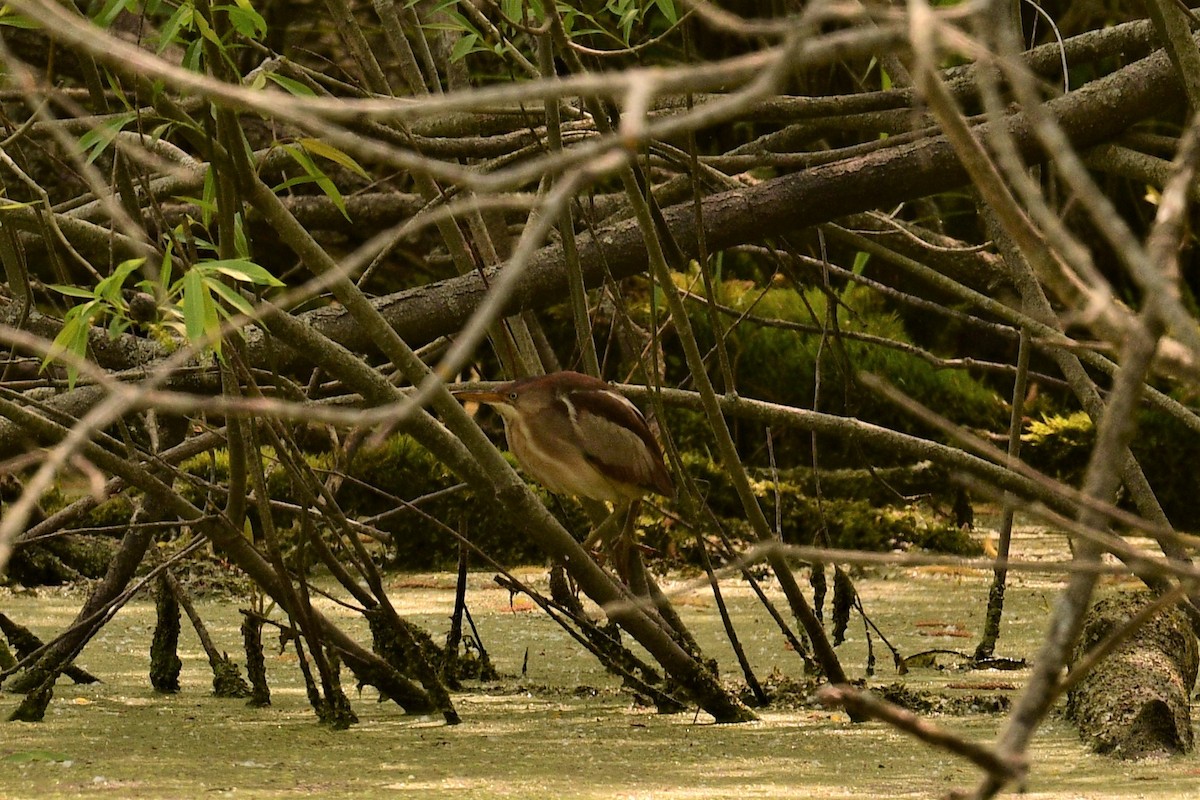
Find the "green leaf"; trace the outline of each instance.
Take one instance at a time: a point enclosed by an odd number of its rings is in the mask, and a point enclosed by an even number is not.
[[[267,26],[265,19],[245,0],[235,0],[236,4],[232,6],[226,5],[216,7],[226,12],[230,23],[238,33],[248,39],[258,41],[266,34]]]
[[[163,257],[159,269],[159,281],[161,286],[169,290],[171,286],[171,282],[174,259],[173,251],[174,245],[174,239],[167,238],[163,253]]]
[[[302,138],[297,141],[306,151],[334,162],[364,178],[370,179],[368,173],[350,156],[341,150],[327,143],[315,138]]]
[[[92,18],[93,22],[99,27],[106,29],[110,27],[118,15],[130,5],[131,0],[106,0],[104,5]]]
[[[421,27],[426,30],[431,31],[439,31],[456,33],[463,32],[463,27],[458,21],[450,21],[448,22],[434,22],[424,23]]]
[[[201,207],[202,211],[202,221],[203,225],[206,229],[210,227],[213,217],[217,210],[217,201],[216,170],[209,168],[206,172],[204,181]]]
[[[109,88],[120,103],[127,111],[133,111],[136,107],[130,100],[123,87],[119,76],[105,66],[104,73],[105,80]]]
[[[193,15],[193,21],[195,28],[203,37],[219,48],[224,46],[216,32],[202,15]]]
[[[677,7],[674,0],[654,0],[654,4],[667,20],[670,25],[674,25],[678,22],[679,16]]]
[[[205,298],[207,291],[204,286],[201,274],[198,270],[189,270],[181,280],[183,289],[182,305],[188,341],[198,341],[203,335],[204,329],[205,307]]]
[[[194,11],[194,7],[191,3],[183,2],[163,25],[159,33],[158,40],[157,54],[161,54],[168,46],[175,42],[181,29],[191,29]]]
[[[186,334],[189,342],[196,343],[202,340],[206,334],[215,333],[219,327],[219,321],[216,306],[201,270],[192,268],[183,277],[183,293],[182,304]],[[214,340],[211,346],[215,352],[220,353],[220,340]]]
[[[466,33],[478,33],[478,30],[472,21],[455,9],[451,8],[447,8],[443,15],[450,21],[444,24],[458,27],[445,28],[449,30],[457,30]]]
[[[7,6],[0,6],[0,26],[5,26],[22,29],[40,29],[41,25],[31,18],[18,14]]]
[[[283,145],[283,149],[302,167],[311,180],[317,184],[325,195],[330,199],[346,219],[350,219],[346,209],[343,197],[333,181],[319,168],[302,148],[291,145]],[[286,185],[294,185],[289,182],[285,182]],[[277,191],[283,187],[275,187]]]
[[[622,30],[626,43],[628,43],[632,27],[637,20],[639,15],[639,10],[635,7],[626,10],[621,16],[618,25]]]
[[[76,286],[57,284],[49,284],[48,288],[65,295],[78,298],[95,299],[96,295],[94,291],[90,291]]]
[[[137,112],[131,111],[122,114],[118,114],[101,124],[91,129],[80,137],[79,144],[82,151],[89,153],[86,160],[90,165],[113,142],[118,134],[129,124],[137,118]]]
[[[253,316],[253,306],[235,289],[216,280],[206,282],[211,291],[218,295],[228,305],[234,308],[239,312],[248,316]]]
[[[852,272],[856,275],[861,275],[870,258],[870,254],[864,251],[858,251],[855,256],[852,268]]]
[[[125,303],[121,295],[121,291],[128,276],[135,270],[142,266],[145,261],[144,257],[133,258],[121,263],[113,270],[112,274],[101,280],[96,287],[96,296],[109,302],[113,306],[123,308]]]
[[[275,83],[294,96],[309,97],[315,96],[315,92],[305,84],[289,77],[270,72],[264,72],[265,77]]]
[[[477,46],[480,41],[480,37],[474,33],[466,33],[459,38],[455,43],[451,51],[450,58],[451,62],[456,62],[463,59],[469,54],[478,50],[483,49]]]
[[[64,318],[64,323],[41,364],[43,371],[50,362],[55,360],[65,352],[70,353],[81,359],[86,357],[88,338],[93,319],[102,313],[103,307],[100,301],[94,299],[89,302],[74,307],[68,311]],[[73,389],[78,376],[78,367],[68,363],[67,369],[68,377],[68,388]]]
[[[277,194],[282,191],[296,186],[316,183],[317,178],[309,175],[303,175],[290,178],[272,187],[272,190]]]
[[[249,242],[246,232],[246,228],[242,214],[239,212],[234,215],[234,249],[239,257],[248,260],[249,252]]]
[[[280,287],[286,285],[261,266],[247,259],[225,259],[219,260],[203,261],[195,266],[203,273],[219,272],[238,281],[260,285]]]
[[[563,17],[563,23],[567,33],[575,35],[594,34],[604,34],[602,27],[592,15],[565,4],[559,3],[558,8]],[[590,26],[582,29],[578,27],[580,19]]]
[[[111,340],[115,340],[132,326],[132,322],[127,318],[119,316],[113,316],[110,321],[108,327],[108,335]]]
[[[187,46],[181,64],[185,68],[194,72],[201,72],[202,68],[201,64],[203,48],[202,39],[193,39]]]

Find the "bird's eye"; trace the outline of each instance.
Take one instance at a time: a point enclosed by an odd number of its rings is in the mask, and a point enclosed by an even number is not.
[[[508,399],[514,402],[518,399],[518,392],[513,391],[508,393]]]

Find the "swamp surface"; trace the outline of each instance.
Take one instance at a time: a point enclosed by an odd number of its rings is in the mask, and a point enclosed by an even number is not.
[[[406,716],[393,703],[378,703],[373,688],[359,694],[346,685],[361,723],[341,732],[318,725],[308,704],[293,652],[270,642],[266,660],[274,705],[263,710],[211,696],[211,672],[187,621],[179,646],[184,665],[179,695],[157,695],[148,683],[149,644],[155,620],[153,603],[140,597],[124,608],[77,660],[104,682],[81,687],[63,679],[43,723],[0,723],[0,798],[112,797],[161,798],[227,797],[582,798],[823,798],[934,797],[976,784],[977,773],[962,760],[915,742],[880,723],[851,724],[842,712],[800,707],[760,710],[761,722],[718,726],[704,714],[659,715],[636,704],[611,675],[524,597],[513,598],[493,583],[491,571],[471,574],[467,600],[484,645],[504,679],[471,684],[453,697],[463,724],[447,727],[438,716]],[[972,653],[982,627],[990,572],[948,567],[885,567],[856,571],[857,587],[868,614],[904,656],[936,648]],[[1057,713],[1035,739],[1027,798],[1193,798],[1200,786],[1200,755],[1125,764],[1090,754]],[[886,650],[876,637],[874,688],[898,682],[943,698],[1017,696],[1025,671],[956,671],[953,656],[899,677]],[[1032,658],[1061,580],[1055,575],[1017,572],[1011,579],[998,656]],[[760,680],[774,673],[800,678],[803,667],[742,581],[728,578],[722,584],[744,646]],[[677,575],[664,579],[687,623],[730,682],[741,677],[704,581]],[[388,589],[398,612],[444,637],[453,605],[454,575],[391,574]],[[1,591],[0,609],[47,639],[69,624],[82,600],[81,590]],[[197,604],[219,646],[241,661],[239,597],[199,600]],[[1003,715],[981,712],[932,716],[933,721],[975,740],[991,740],[1004,723]],[[1054,559],[1066,555],[1062,540],[1020,528],[1015,543],[1016,557]],[[851,678],[866,678],[867,647],[860,619],[838,651]],[[320,610],[357,630],[357,615],[326,600]],[[518,576],[544,591],[546,569],[526,568]],[[17,704],[15,695],[0,695],[0,712],[6,717]],[[770,595],[786,607],[772,584]]]

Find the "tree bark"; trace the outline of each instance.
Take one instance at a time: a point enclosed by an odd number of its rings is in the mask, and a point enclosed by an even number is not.
[[[1089,674],[1068,694],[1067,714],[1079,730],[1081,739],[1098,753],[1121,759],[1137,759],[1166,754],[1186,754],[1193,750],[1193,734],[1189,703],[1190,693],[1197,676],[1198,652],[1196,640],[1186,615],[1176,606],[1152,618]],[[1152,599],[1147,592],[1133,592],[1101,599],[1090,609],[1072,659],[1076,664],[1086,653],[1127,622],[1129,618]]]
[[[967,175],[946,136],[932,136],[709,196],[703,200],[701,217],[709,252],[801,230],[815,224],[953,189],[968,183]],[[1110,141],[1133,124],[1184,101],[1183,92],[1166,52],[1159,51],[1044,105],[1074,144],[1080,149]],[[493,275],[474,273],[379,297],[371,302],[409,345],[415,348],[458,330],[484,298]],[[588,288],[645,271],[648,265],[642,233],[634,219],[577,236],[579,259]],[[509,314],[562,301],[568,291],[562,246],[553,243],[535,253],[504,313]],[[99,327],[89,341],[99,363],[109,369],[144,368],[165,354],[149,340],[127,335],[112,339]],[[328,338],[355,352],[376,352],[377,344],[341,306],[331,306],[304,313],[302,320]],[[307,362],[302,352],[282,351],[253,329],[247,332],[247,357],[251,364],[290,371]],[[691,200],[662,210],[668,226],[688,259],[697,256],[697,219]],[[1047,154],[1039,148],[1026,115],[1020,112],[995,123],[1009,129],[1029,164],[1045,162]],[[32,311],[23,328],[52,339],[61,323]],[[7,322],[17,308],[14,302],[0,297],[0,321]],[[0,422],[0,441],[11,441],[20,431]],[[93,387],[83,387],[94,395],[103,394]]]

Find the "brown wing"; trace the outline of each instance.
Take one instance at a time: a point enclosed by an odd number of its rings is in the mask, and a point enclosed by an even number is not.
[[[633,403],[599,381],[596,388],[578,389],[570,393],[571,416],[585,455],[596,468],[616,480],[671,496],[675,489],[663,462],[661,451],[641,413]]]

